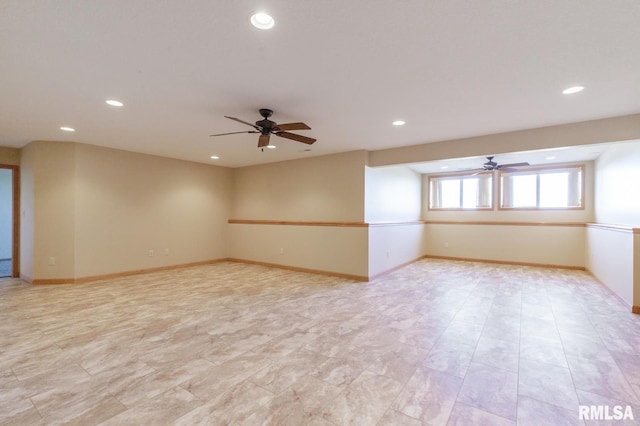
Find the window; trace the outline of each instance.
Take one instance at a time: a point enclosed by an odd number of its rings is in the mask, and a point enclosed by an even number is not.
[[[492,175],[487,173],[483,173],[477,175],[459,176],[433,176],[429,178],[429,190],[430,198],[429,209],[492,209]]]
[[[526,170],[510,173],[501,172],[501,208],[506,209],[566,209],[583,208],[583,169],[580,165],[573,167],[549,168],[530,170]]]

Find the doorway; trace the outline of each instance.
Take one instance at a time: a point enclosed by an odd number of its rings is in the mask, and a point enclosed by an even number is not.
[[[7,277],[19,277],[19,234],[19,187],[18,166],[12,166],[0,165],[0,278]]]

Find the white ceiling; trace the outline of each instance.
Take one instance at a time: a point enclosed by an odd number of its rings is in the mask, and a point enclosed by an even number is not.
[[[208,163],[212,154],[221,156],[214,164],[233,167],[358,149],[373,150],[616,116],[640,112],[640,2],[636,0],[540,0],[522,1],[350,0],[296,1],[274,0],[130,0],[84,1],[1,0],[0,9],[0,145],[21,147],[33,140],[68,140]],[[247,130],[242,124],[223,118],[226,114],[252,122],[260,119],[257,110],[263,107],[275,109],[274,122],[305,121],[313,130],[297,132],[318,139],[310,152],[302,151],[308,146],[276,137],[277,150],[257,150],[257,135],[233,135],[211,139],[208,134]],[[271,31],[261,31],[250,26],[249,15],[260,8],[271,12],[277,23]],[[579,84],[587,87],[583,92],[569,96],[560,94],[564,88]],[[121,110],[103,104],[110,97],[126,104]],[[403,128],[390,125],[397,118],[408,122]],[[60,125],[78,129],[71,134],[60,131]]]

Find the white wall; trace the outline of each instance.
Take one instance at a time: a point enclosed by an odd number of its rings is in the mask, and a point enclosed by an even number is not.
[[[396,225],[371,225],[369,228],[369,277],[374,277],[397,267],[413,261],[423,256],[426,251],[424,246],[425,242],[424,231],[425,233],[425,224],[400,224]]]
[[[0,168],[0,259],[12,259],[12,226],[13,206],[12,175],[13,171],[10,169],[4,169]]]
[[[634,235],[628,232],[592,227],[588,227],[587,232],[586,250],[587,254],[587,266],[588,270],[630,306],[633,305],[634,293],[633,283],[634,279]]]
[[[404,166],[390,167],[365,168],[365,213],[366,221],[370,224],[368,252],[369,264],[369,276],[373,277],[421,257],[424,253],[424,225],[414,223],[420,220],[422,205],[422,198],[421,175]]]
[[[400,222],[420,220],[422,209],[422,190],[421,175],[405,166],[398,166],[394,167],[365,167],[365,221],[370,223],[383,222]]]
[[[634,273],[633,278],[634,288],[633,301],[633,305],[636,309],[636,313],[640,313],[640,233],[634,233],[634,254],[633,267]]]
[[[640,154],[640,140],[613,145],[600,155],[595,164],[595,213],[596,223],[625,226],[629,228],[640,228]],[[587,255],[587,268],[606,285],[627,303],[640,309],[640,234],[629,231],[625,232],[611,228],[589,228]]]
[[[595,218],[598,223],[625,225],[633,227],[640,227],[640,141],[629,143],[622,143],[613,145],[600,155],[596,163],[595,189],[596,193],[596,210]]]

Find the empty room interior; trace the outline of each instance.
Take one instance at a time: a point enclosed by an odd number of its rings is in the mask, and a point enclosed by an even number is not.
[[[177,1],[39,2],[8,0],[0,10],[0,424],[361,425],[575,425],[640,423],[640,28],[640,4],[636,1],[437,2],[432,0],[396,2]]]

